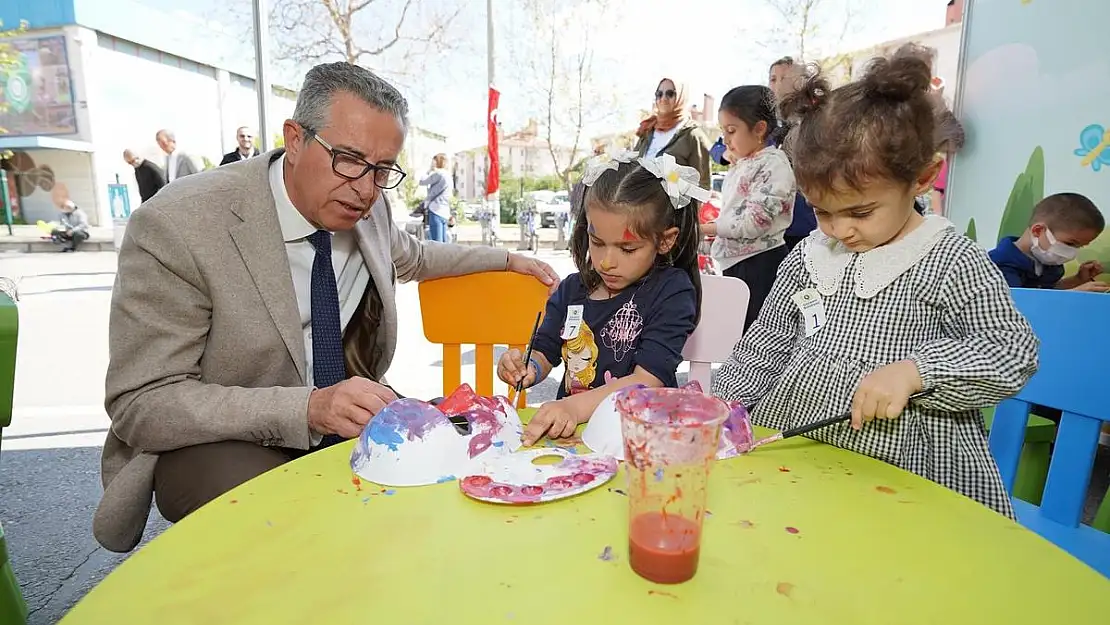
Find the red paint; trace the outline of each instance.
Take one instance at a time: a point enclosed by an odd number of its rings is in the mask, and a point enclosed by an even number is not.
[[[638,241],[639,237],[629,229],[626,228],[622,236],[622,240],[627,241]]]
[[[353,475],[351,480],[356,489],[356,491],[361,491],[361,482],[358,476],[357,475]]]
[[[801,532],[797,528],[788,526],[785,529],[788,533],[793,534],[798,534]]]
[[[639,575],[652,582],[670,584],[685,582],[693,577],[697,569],[700,551],[700,528],[697,523],[683,517],[651,512],[642,514],[633,519],[630,526],[629,548],[631,568]]]

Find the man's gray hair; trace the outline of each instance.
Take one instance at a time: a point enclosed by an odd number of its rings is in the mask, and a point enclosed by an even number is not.
[[[393,115],[401,124],[406,134],[408,127],[408,105],[406,100],[396,88],[385,80],[365,68],[344,61],[317,65],[309,70],[297,99],[292,120],[311,132],[318,132],[329,124],[328,113],[334,95],[339,92],[347,92],[359,98],[379,111]]]

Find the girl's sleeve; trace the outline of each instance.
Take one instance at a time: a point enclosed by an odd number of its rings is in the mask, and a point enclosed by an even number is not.
[[[947,337],[920,345],[911,356],[917,367],[925,390],[933,389],[933,393],[917,401],[922,407],[953,412],[970,410],[992,405],[1016,394],[1037,370],[1039,342],[1027,321],[1016,308],[1005,280],[983,251],[969,243],[953,264],[941,292],[943,311],[942,326]]]
[[[646,315],[638,347],[634,355],[634,363],[666,385],[675,385],[677,368],[683,359],[682,352],[689,337],[696,325],[697,309],[697,294],[693,284],[686,272],[676,269],[662,277],[658,294]]]
[[[553,369],[561,363],[562,340],[561,335],[567,309],[577,285],[581,283],[575,274],[563,280],[556,291],[549,299],[546,305],[544,316],[536,336],[533,347],[533,351],[543,354]]]
[[[769,392],[787,366],[797,339],[799,328],[799,311],[792,299],[793,294],[805,287],[804,251],[809,242],[805,241],[795,247],[781,264],[775,281],[757,319],[735,347],[731,356],[716,372],[713,383],[713,394],[729,401],[738,401],[751,409]]]
[[[776,217],[785,212],[792,210],[796,193],[795,177],[788,161],[778,158],[765,160],[753,165],[756,169],[747,193],[736,192],[735,188],[728,196],[730,200],[721,209],[717,222],[718,236],[730,239],[755,239],[767,233],[771,228]]]

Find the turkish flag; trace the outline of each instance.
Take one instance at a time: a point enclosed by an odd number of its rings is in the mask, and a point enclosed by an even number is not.
[[[487,174],[487,195],[492,195],[498,193],[500,180],[499,173],[498,119],[499,93],[492,85],[489,89],[488,124],[488,140],[487,144],[489,159],[489,166]]]

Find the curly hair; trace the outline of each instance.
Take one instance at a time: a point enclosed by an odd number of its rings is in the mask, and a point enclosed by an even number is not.
[[[791,129],[784,146],[791,155],[798,184],[809,192],[839,188],[860,190],[870,181],[882,179],[913,185],[929,165],[934,162],[938,151],[952,151],[963,144],[963,131],[957,120],[929,93],[932,73],[927,49],[909,43],[890,56],[874,58],[860,80],[832,90],[819,70],[813,69],[800,89],[782,103],[784,118],[796,117],[801,121]]]

